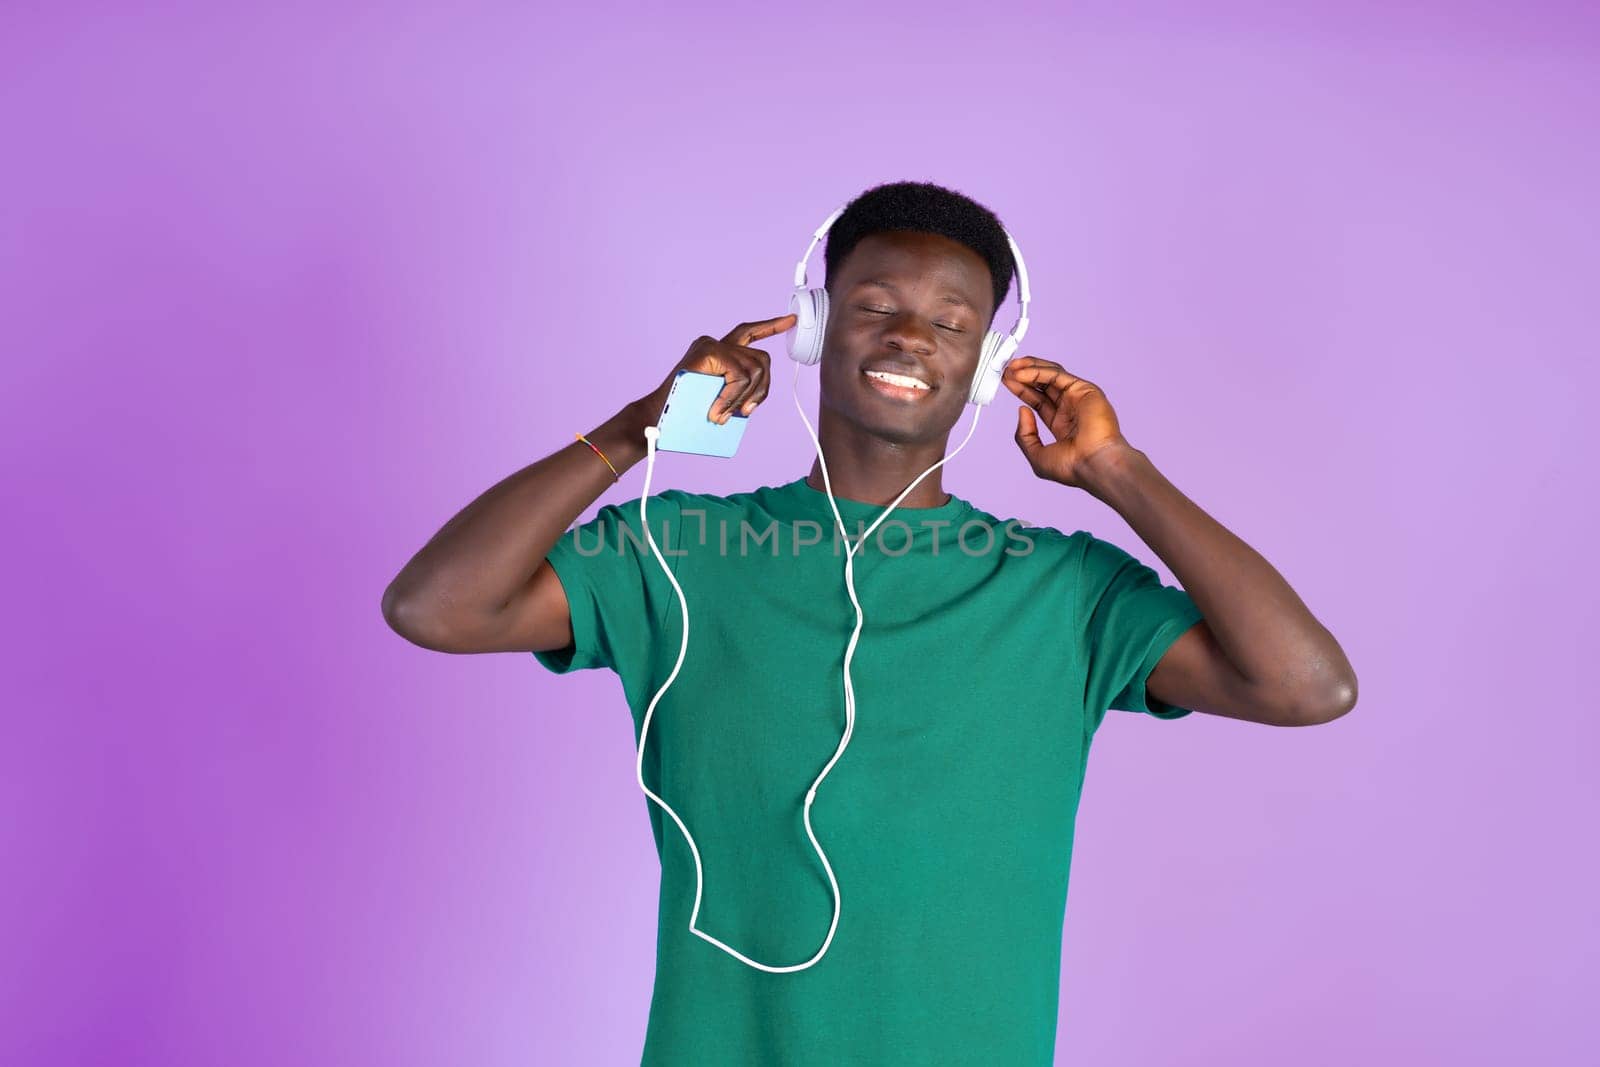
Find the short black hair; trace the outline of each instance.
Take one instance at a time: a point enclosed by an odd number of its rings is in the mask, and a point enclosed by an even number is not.
[[[871,187],[850,201],[828,231],[824,254],[826,278],[831,281],[850,251],[865,237],[881,231],[917,231],[940,235],[967,245],[985,260],[991,276],[996,314],[1008,293],[1014,269],[1014,261],[1003,226],[993,211],[957,191],[930,182],[896,181]]]

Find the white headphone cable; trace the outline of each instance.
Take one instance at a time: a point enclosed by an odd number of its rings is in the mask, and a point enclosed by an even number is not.
[[[836,931],[842,902],[836,878],[811,825],[810,812],[818,787],[846,749],[854,729],[855,699],[849,668],[865,617],[854,587],[853,557],[863,542],[926,476],[955,456],[970,441],[983,406],[975,404],[974,416],[967,435],[958,447],[913,480],[872,524],[865,529],[846,554],[845,569],[846,586],[858,617],[844,657],[844,688],[846,724],[838,747],[812,784],[804,798],[802,814],[806,832],[823,865],[833,891],[834,909],[829,931],[817,953],[806,962],[785,966],[767,965],[754,960],[695,926],[704,887],[703,869],[698,849],[688,828],[672,808],[645,785],[642,773],[643,754],[649,725],[658,701],[677,676],[687,652],[689,629],[688,610],[683,590],[654,540],[645,514],[653,473],[659,427],[646,426],[647,464],[640,504],[640,519],[648,543],[675,591],[680,605],[683,632],[678,658],[670,674],[649,703],[642,721],[636,761],[636,777],[641,790],[673,819],[690,847],[698,879],[688,930],[750,966],[771,973],[789,973],[812,967],[826,952]],[[795,362],[792,391],[796,407],[814,443],[823,475],[826,492],[842,538],[848,543],[850,539],[833,493],[818,435],[806,415],[798,393],[799,362]]]

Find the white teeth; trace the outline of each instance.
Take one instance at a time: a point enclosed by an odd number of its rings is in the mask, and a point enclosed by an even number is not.
[[[869,377],[897,386],[925,390],[929,388],[927,384],[918,379],[911,377],[878,370],[869,370],[865,372]]]

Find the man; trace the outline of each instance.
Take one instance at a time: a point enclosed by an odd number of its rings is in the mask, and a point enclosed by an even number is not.
[[[662,865],[657,965],[644,1064],[1050,1064],[1054,1049],[1064,908],[1074,822],[1090,740],[1108,708],[1177,719],[1193,710],[1280,726],[1328,723],[1354,706],[1357,678],[1339,646],[1269,563],[1178,491],[1126,437],[1101,389],[1050,360],[1024,355],[1008,365],[1002,382],[1020,401],[1015,439],[1024,459],[1053,492],[1084,490],[1117,511],[1183,583],[1164,587],[1153,569],[1093,534],[1006,523],[941,488],[942,468],[925,477],[855,555],[855,586],[866,619],[850,664],[858,723],[809,813],[841,892],[833,942],[813,966],[778,974],[752,968],[688,930],[697,882],[691,851],[657,806],[649,808]],[[654,710],[641,773],[693,831],[705,875],[696,927],[772,966],[812,959],[833,921],[833,893],[799,818],[804,793],[841,740],[843,656],[856,617],[842,580],[845,548],[816,461],[806,477],[726,497],[668,489],[649,497],[650,527],[682,588],[694,625],[680,673]],[[636,725],[676,663],[683,631],[673,586],[641,536],[638,499],[605,507],[584,527],[566,527],[642,457],[674,375],[579,440],[495,485],[451,520],[396,577],[383,598],[390,626],[423,647],[453,652],[530,650],[552,671],[605,667],[618,673]],[[1014,267],[1000,222],[983,206],[936,184],[897,182],[867,190],[833,223],[825,254],[830,307],[821,362],[819,438],[846,535],[859,535],[916,477],[940,460],[966,403],[983,336],[1009,288]],[[783,315],[695,341],[677,366],[726,378],[711,417],[753,412],[769,394],[770,358],[754,344],[795,326]]]

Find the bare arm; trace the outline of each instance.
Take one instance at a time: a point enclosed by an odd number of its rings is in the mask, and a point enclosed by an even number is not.
[[[1147,691],[1167,702],[1233,718],[1279,726],[1315,725],[1340,717],[1355,706],[1358,680],[1341,647],[1277,570],[1255,550],[1203,510],[1166,479],[1142,451],[1121,444],[1100,450],[1080,468],[1088,491],[1115,509],[1169,567],[1206,617],[1175,640],[1148,677]]]
[[[395,632],[421,646],[445,653],[558,649],[572,641],[567,596],[545,556],[565,531],[614,481],[611,471],[584,443],[576,441],[522,469],[489,488],[455,515],[419,550],[385,589],[382,601],[383,615]],[[648,421],[635,402],[587,434],[622,473],[646,455],[643,430]]]
[[[609,467],[582,442],[576,441],[496,483],[455,515],[419,550],[383,591],[382,612],[389,626],[412,643],[437,651],[457,653],[552,650],[567,647],[573,640],[566,592],[545,557],[567,529],[615,480]],[[767,395],[770,363],[766,352],[747,347],[750,341],[781,332],[794,324],[794,316],[740,324],[721,341],[699,337],[654,392],[626,406],[587,435],[622,474],[646,456],[645,427],[655,422],[678,369],[723,375],[728,380],[712,410],[719,422],[732,410],[752,411]]]

